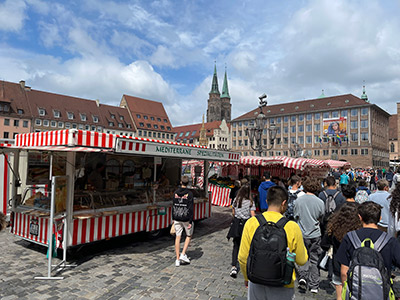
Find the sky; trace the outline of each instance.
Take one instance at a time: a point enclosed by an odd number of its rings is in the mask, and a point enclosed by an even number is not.
[[[350,93],[360,97],[364,81],[370,102],[378,105],[391,114],[395,114],[400,94],[400,2],[385,0],[289,0],[285,1],[267,0],[245,0],[241,1],[221,0],[160,0],[156,1],[70,0],[0,0],[0,80],[15,82],[23,80],[34,89],[89,99],[98,99],[102,103],[118,106],[123,94],[162,102],[173,126],[199,123],[206,112],[208,95],[211,89],[212,75],[216,63],[220,92],[222,88],[224,72],[227,72],[233,119],[258,107],[258,97],[265,92],[268,96],[268,105],[317,98],[323,89],[326,97]]]

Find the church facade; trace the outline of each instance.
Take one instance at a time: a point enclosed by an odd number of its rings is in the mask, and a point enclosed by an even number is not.
[[[226,69],[225,72],[223,87],[221,95],[219,91],[217,73],[216,66],[214,66],[214,71],[211,89],[209,96],[207,110],[207,122],[221,121],[224,120],[227,122],[231,122],[231,99],[229,94]]]

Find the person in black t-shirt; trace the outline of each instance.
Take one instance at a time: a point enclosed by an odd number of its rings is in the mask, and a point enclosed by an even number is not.
[[[383,232],[379,230],[377,225],[381,217],[381,207],[379,204],[369,201],[359,204],[358,213],[363,226],[363,228],[355,231],[361,241],[367,238],[371,239],[374,244]],[[343,284],[347,279],[347,272],[355,250],[347,234],[343,239],[335,257],[336,261],[341,264],[341,279]],[[383,258],[386,269],[390,272],[393,265],[400,267],[400,244],[395,238],[391,238],[385,247],[380,252]]]

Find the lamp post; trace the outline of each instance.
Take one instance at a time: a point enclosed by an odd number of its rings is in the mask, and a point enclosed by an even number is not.
[[[254,125],[249,126],[245,131],[249,139],[250,145],[252,149],[258,152],[259,156],[262,156],[262,151],[267,151],[273,148],[275,139],[277,134],[277,128],[275,124],[271,123],[268,128],[269,145],[262,145],[262,135],[266,126],[266,117],[263,113],[262,108],[268,105],[266,99],[268,95],[264,94],[259,97],[260,102],[259,103],[259,107],[260,111],[255,120]]]

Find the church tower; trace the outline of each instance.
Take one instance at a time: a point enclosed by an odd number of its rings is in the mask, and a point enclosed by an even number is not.
[[[223,85],[222,96],[219,91],[217,74],[216,65],[214,67],[214,71],[211,89],[209,93],[208,105],[207,112],[207,122],[220,121],[224,119],[228,122],[231,120],[231,106],[229,93],[228,86],[226,69],[225,72],[224,83]]]

